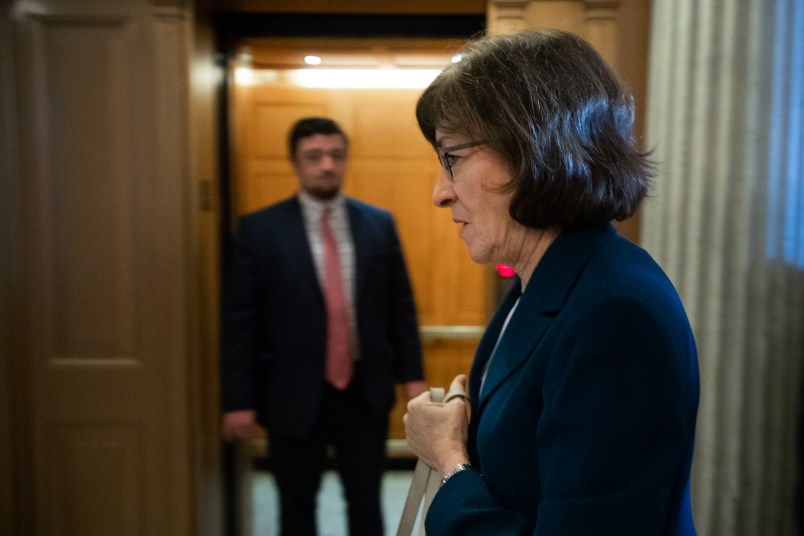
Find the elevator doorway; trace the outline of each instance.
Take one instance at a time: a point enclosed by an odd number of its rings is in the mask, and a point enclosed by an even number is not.
[[[335,119],[350,136],[350,153],[344,193],[393,212],[413,285],[423,343],[425,378],[430,385],[447,385],[457,373],[468,373],[475,348],[495,301],[495,276],[488,267],[472,263],[447,211],[437,211],[431,201],[432,188],[441,168],[435,153],[420,133],[415,119],[415,103],[429,80],[410,88],[410,79],[429,70],[431,78],[447,65],[461,41],[431,39],[246,39],[239,45],[230,70],[229,134],[232,141],[229,193],[229,231],[233,230],[239,216],[295,194],[298,184],[288,157],[286,138],[290,125],[303,116],[326,116]],[[242,528],[246,531],[254,526],[249,508],[255,503],[254,489],[264,478],[251,472],[256,462],[270,453],[264,434],[239,448],[240,465],[236,471]],[[405,445],[402,419],[406,402],[401,391],[391,417],[387,446],[391,459],[412,458]],[[336,74],[332,82],[305,83],[299,73],[332,71]],[[306,56],[317,56],[322,63],[316,68],[306,67]],[[364,80],[373,74],[385,82]],[[396,75],[402,75],[396,84],[386,83]]]

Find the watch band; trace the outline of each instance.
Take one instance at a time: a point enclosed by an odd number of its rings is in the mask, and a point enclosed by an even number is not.
[[[464,463],[460,463],[453,469],[446,474],[441,481],[442,487],[451,477],[460,472],[469,470],[477,472],[477,469],[473,466],[469,464]]]

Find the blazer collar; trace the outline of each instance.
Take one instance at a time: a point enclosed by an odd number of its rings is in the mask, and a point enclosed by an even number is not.
[[[531,355],[556,315],[562,308],[573,288],[585,264],[602,243],[616,234],[613,226],[609,225],[585,229],[563,231],[545,253],[533,273],[495,353],[493,362],[488,371],[482,396],[479,396],[480,377],[497,340],[505,318],[521,292],[521,284],[518,279],[495,314],[480,342],[471,374],[470,390],[473,406],[480,409],[491,394]]]

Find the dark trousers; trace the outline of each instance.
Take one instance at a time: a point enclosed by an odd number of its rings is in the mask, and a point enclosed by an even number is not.
[[[319,420],[308,435],[300,438],[288,438],[269,433],[271,463],[279,491],[281,536],[316,536],[316,499],[325,465],[327,446],[334,446],[336,468],[340,476],[348,508],[349,532],[350,536],[383,536],[383,525],[380,501],[380,486],[385,464],[385,444],[388,428],[388,415],[378,416],[370,411],[353,382],[345,391],[338,391],[327,384],[325,388]]]

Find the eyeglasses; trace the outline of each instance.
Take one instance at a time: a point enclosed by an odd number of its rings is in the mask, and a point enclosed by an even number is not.
[[[450,153],[460,150],[485,144],[487,142],[480,140],[482,141],[473,141],[462,144],[446,147],[436,151],[442,166],[452,180],[453,177],[453,173],[452,169],[453,161],[457,156]]]

